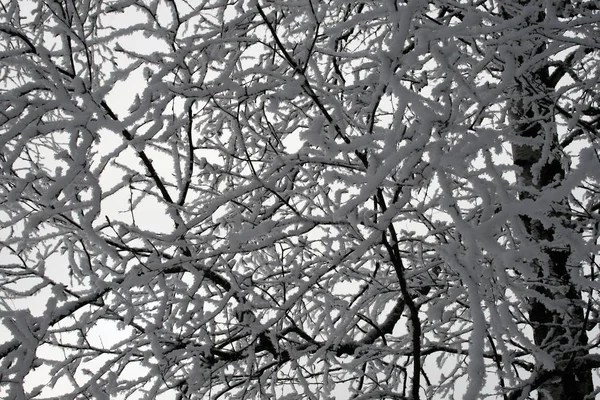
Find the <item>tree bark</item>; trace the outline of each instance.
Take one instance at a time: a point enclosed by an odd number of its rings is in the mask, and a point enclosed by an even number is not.
[[[522,215],[522,220],[532,241],[538,244],[546,257],[531,262],[538,279],[531,286],[539,295],[529,298],[529,317],[532,324],[535,344],[552,356],[555,363],[572,360],[588,353],[585,349],[587,342],[584,313],[580,291],[573,283],[570,276],[568,262],[571,251],[569,247],[555,243],[555,228],[546,228],[541,221]],[[538,146],[516,145],[512,147],[514,163],[522,168],[517,178],[519,186],[533,188],[543,191],[544,188],[555,183],[555,177],[565,176],[554,144],[551,158],[545,160],[540,157],[542,153]],[[550,379],[538,388],[539,400],[583,399],[593,391],[592,375],[590,370],[579,370],[566,367],[556,378]],[[536,133],[532,138],[543,138],[546,133],[540,123],[517,124],[517,133],[525,138],[528,133]],[[520,200],[531,199],[537,197],[528,192],[520,192]],[[554,211],[550,217],[557,218],[563,217],[566,222],[566,216],[559,211]],[[557,208],[567,207],[565,203],[558,203]],[[536,166],[541,166],[539,174],[534,172]],[[524,114],[530,114],[531,110],[524,110]]]
[[[575,368],[574,358],[588,354],[584,312],[581,292],[572,281],[569,270],[570,246],[557,235],[557,227],[569,229],[568,203],[567,198],[551,203],[551,210],[545,214],[549,218],[544,222],[527,215],[520,215],[530,240],[540,251],[540,257],[530,260],[537,278],[529,286],[537,294],[528,298],[529,318],[533,329],[534,343],[551,357],[556,365],[568,365],[556,374],[546,374],[549,378],[538,387],[538,400],[582,400],[594,391],[591,370],[581,367]],[[559,185],[566,175],[562,160],[563,155],[559,148],[556,122],[551,109],[543,99],[553,99],[553,85],[549,83],[549,73],[546,65],[542,65],[517,77],[517,95],[511,105],[513,122],[519,142],[512,145],[513,161],[517,167],[517,183],[519,187],[519,198],[523,201],[535,201],[544,195],[545,191]],[[520,56],[517,62],[522,63],[530,57],[543,54],[547,44],[542,38],[530,38],[523,46],[531,49],[531,53]],[[538,23],[543,19],[543,12],[539,12]],[[559,221],[549,225],[548,220]],[[544,373],[541,366],[539,373]]]

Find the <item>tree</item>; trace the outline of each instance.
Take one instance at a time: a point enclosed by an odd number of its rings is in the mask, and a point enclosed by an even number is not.
[[[594,395],[593,375],[600,365],[598,328],[598,270],[600,82],[598,63],[600,10],[594,1],[372,1],[155,1],[5,1],[1,2],[0,183],[2,322],[8,334],[0,348],[0,393],[7,398],[278,398],[418,399],[423,398],[583,399]]]

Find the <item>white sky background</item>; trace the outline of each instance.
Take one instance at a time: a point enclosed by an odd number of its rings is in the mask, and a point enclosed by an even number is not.
[[[138,69],[125,80],[117,82],[112,90],[105,98],[119,116],[123,116],[134,101],[136,96],[141,94],[146,86],[142,71]],[[153,232],[169,232],[172,228],[172,220],[166,213],[164,207],[151,197],[144,197],[136,206],[134,212],[138,227]],[[129,200],[124,190],[103,201],[102,214],[114,221],[123,220],[131,223],[131,216],[127,206]],[[46,309],[46,302],[51,291],[45,289],[26,301],[13,299],[11,306],[15,309],[27,308],[33,316],[41,317]],[[137,52],[150,53],[154,50],[154,44],[161,43],[144,37],[138,33],[125,38],[119,38],[119,45],[126,49],[133,49]],[[47,261],[56,266],[47,273],[54,280],[68,284],[68,259],[56,253]],[[102,157],[115,148],[113,141],[122,141],[120,134],[104,130],[100,134],[101,140],[96,147],[97,156]],[[97,332],[89,336],[97,338],[99,346],[109,346],[118,341],[118,335],[114,335],[114,327],[106,323],[106,331],[98,327],[92,330]],[[115,27],[122,28],[134,23],[137,19],[129,12],[124,14],[112,14],[110,21]],[[101,184],[105,189],[110,187],[112,183],[119,181],[122,172],[109,166],[102,175]],[[444,369],[428,368],[427,373],[433,381],[440,379],[442,374],[451,373],[452,362],[447,362]],[[126,165],[135,166],[139,160],[132,149],[127,149],[118,159]],[[149,151],[155,165],[163,165],[157,170],[164,175],[170,174],[164,167],[170,163],[170,158],[165,158],[162,164],[160,153]],[[36,372],[31,373],[28,379],[32,385],[38,385],[41,380],[50,380],[42,367]],[[462,382],[464,386],[457,385],[453,398],[460,398],[466,387],[466,382]],[[342,387],[333,391],[337,398],[344,398],[348,394]],[[51,395],[61,395],[61,384],[46,394]],[[300,140],[298,144],[288,140],[285,145],[294,148],[299,148]],[[347,287],[341,291],[355,291],[359,286]],[[0,336],[9,335],[8,330],[0,330]],[[219,159],[211,159],[208,153],[210,162],[219,162]],[[490,381],[491,390],[497,382]],[[445,394],[434,398],[447,398]],[[446,356],[447,359],[458,358],[454,356]],[[171,397],[164,394],[161,399]],[[419,231],[419,226],[415,225],[414,229]],[[221,216],[216,213],[215,218]],[[396,330],[403,328],[397,326]],[[91,362],[89,368],[93,369]],[[128,372],[134,374],[134,370]],[[47,160],[51,166],[51,161]]]
[[[167,233],[171,231],[173,224],[164,207],[151,197],[147,197],[136,205],[134,212],[138,227],[150,232]],[[142,69],[131,74],[129,78],[116,84],[113,89],[106,97],[107,101],[120,117],[124,117],[135,98],[135,94],[140,94],[146,86]],[[120,220],[130,222],[131,216],[127,208],[129,199],[126,191],[122,190],[102,202],[102,215],[107,217],[112,221]],[[145,38],[135,33],[119,44],[126,49],[134,49],[138,52],[151,52],[155,43],[152,38]],[[36,316],[41,315],[45,309],[47,291],[33,298],[26,304],[15,300],[11,306],[18,308],[26,307]],[[115,147],[114,141],[120,140],[120,134],[102,130],[100,144],[96,147],[98,157],[105,155]],[[64,267],[59,267],[69,262],[64,257],[57,254],[48,260],[58,266],[55,270],[49,271],[49,276],[58,281],[63,281],[67,284],[68,276]],[[166,176],[172,172],[165,166],[172,162],[166,157],[163,164],[160,153],[147,148],[147,151],[151,157],[160,174]],[[108,166],[102,176],[101,184],[105,190],[112,182],[120,180],[123,172]],[[123,152],[119,159],[122,163],[134,166],[139,163],[133,148]],[[134,22],[135,18],[132,14],[121,15],[115,14],[114,20],[110,21],[117,26],[125,26]],[[453,363],[449,362],[443,369],[435,369],[430,361],[427,365],[431,368],[428,372],[432,378],[441,373],[449,372],[449,368]],[[111,339],[118,340],[117,337],[106,336],[106,332],[98,331],[97,337],[107,346]],[[43,379],[44,371],[37,374],[32,374],[31,379],[34,383],[39,383],[38,379]],[[301,142],[300,137],[298,143],[288,142],[284,143],[291,148],[298,149]],[[490,378],[487,383],[491,393],[495,382]],[[459,399],[462,393],[458,386],[454,396]],[[222,162],[219,160],[210,160],[211,155],[207,152],[207,157],[210,162]],[[216,222],[221,215],[217,212],[214,217]],[[339,391],[339,397],[343,398],[343,391]],[[0,330],[0,336],[7,333]],[[60,392],[60,387],[56,387],[55,391]],[[314,235],[323,234],[315,231]],[[107,326],[107,331],[114,328]],[[415,226],[414,230],[418,231],[419,227]],[[448,397],[439,396],[440,399]]]

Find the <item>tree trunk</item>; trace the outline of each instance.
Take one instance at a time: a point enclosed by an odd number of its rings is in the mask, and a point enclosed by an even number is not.
[[[555,228],[544,226],[541,221],[525,216],[521,216],[531,240],[539,245],[545,257],[532,261],[533,268],[538,277],[538,281],[531,286],[540,295],[531,297],[529,303],[529,316],[533,329],[535,344],[552,356],[557,367],[564,370],[538,387],[540,400],[582,399],[593,391],[591,370],[577,370],[569,366],[574,357],[586,355],[587,336],[584,324],[584,313],[580,292],[571,281],[568,263],[570,248],[557,242],[555,235]],[[518,175],[519,187],[534,188],[542,191],[564,176],[556,145],[556,136],[549,158],[542,159],[540,150],[543,140],[537,145],[513,145],[513,162],[521,168]],[[542,140],[547,133],[541,123],[517,123],[517,132],[519,136]],[[556,204],[557,211],[551,213],[550,217],[567,221],[567,217],[559,209],[566,207],[566,201]],[[520,200],[535,199],[536,196],[527,191],[521,191]],[[524,116],[533,114],[531,109],[522,110]]]
[[[585,326],[584,309],[580,291],[572,281],[569,269],[570,246],[557,233],[557,227],[569,229],[568,203],[567,198],[551,203],[550,211],[545,214],[549,218],[543,221],[525,215],[521,216],[531,242],[540,250],[539,256],[530,261],[537,278],[529,287],[538,293],[528,299],[530,321],[533,329],[534,341],[538,347],[553,358],[556,370],[549,374],[540,366],[540,376],[548,377],[541,380],[537,386],[539,400],[582,400],[593,391],[592,373],[589,369],[575,368],[581,363],[573,363],[574,359],[587,354],[587,338]],[[566,172],[561,159],[562,155],[558,145],[557,126],[547,99],[552,99],[553,88],[549,84],[548,66],[544,65],[516,77],[518,90],[516,98],[511,105],[513,121],[519,142],[512,145],[513,163],[518,166],[517,179],[520,200],[534,202],[544,196],[545,191],[560,184],[565,177]],[[532,49],[519,57],[518,62],[528,61],[531,57],[543,54],[546,48],[545,39],[531,38],[521,43],[522,47]],[[543,20],[542,14],[538,20]]]

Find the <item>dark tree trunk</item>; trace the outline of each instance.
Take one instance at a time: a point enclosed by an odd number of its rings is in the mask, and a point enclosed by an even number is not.
[[[574,362],[575,358],[586,355],[587,336],[585,327],[584,309],[580,291],[572,281],[569,269],[570,247],[557,233],[557,227],[570,229],[567,198],[554,202],[546,215],[549,219],[543,222],[529,216],[521,216],[530,239],[540,250],[540,256],[530,261],[538,280],[532,282],[530,287],[536,294],[528,298],[530,321],[532,325],[535,344],[552,357],[555,363],[555,371],[539,371],[543,377],[537,386],[539,400],[582,400],[594,391],[591,371],[577,366],[582,364]],[[548,99],[552,99],[553,89],[549,83],[548,68],[540,65],[537,70],[527,72],[517,78],[518,100],[513,100],[512,108],[515,131],[518,138],[513,145],[513,161],[518,167],[517,180],[520,200],[536,200],[544,195],[544,191],[560,184],[565,177],[566,172],[562,162],[555,122]],[[523,44],[531,49],[530,56],[543,54],[547,44],[541,39],[532,38]],[[518,61],[523,62],[528,55],[523,55]],[[548,220],[554,221],[551,225]]]
[[[545,257],[531,261],[538,278],[531,286],[539,295],[529,298],[529,317],[532,324],[535,344],[552,356],[560,372],[538,386],[539,400],[582,400],[593,391],[592,375],[590,370],[577,370],[573,362],[574,358],[586,354],[587,337],[584,322],[584,311],[580,292],[570,278],[568,262],[571,251],[568,246],[556,242],[555,228],[544,226],[541,221],[525,216],[521,216],[531,240],[539,245]],[[539,139],[539,145],[513,145],[513,162],[521,168],[518,178],[518,185],[525,188],[535,188],[541,192],[545,188],[557,183],[564,175],[555,143],[547,159],[542,159],[540,149],[547,133],[541,123],[518,123],[516,132],[521,136]],[[558,203],[550,217],[568,222],[567,216],[559,210],[566,207],[566,202]],[[527,191],[521,191],[520,199],[535,199],[536,196]],[[532,109],[521,109],[524,116],[533,114]],[[535,172],[538,167],[539,174]]]

